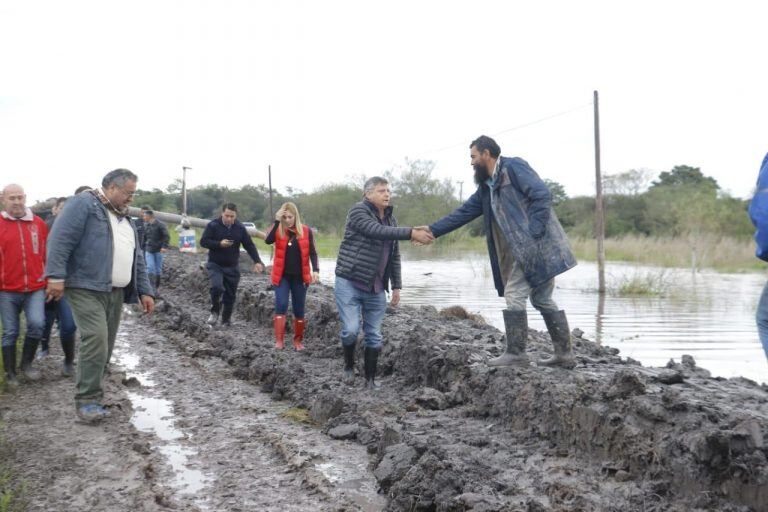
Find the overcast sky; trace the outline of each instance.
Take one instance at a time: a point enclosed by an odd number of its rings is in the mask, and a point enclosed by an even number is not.
[[[96,185],[108,170],[125,166],[140,175],[139,188],[165,188],[189,165],[189,186],[213,183],[229,186],[267,183],[267,164],[273,167],[273,185],[283,191],[287,185],[307,191],[354,174],[376,175],[408,158],[435,160],[437,177],[465,181],[465,197],[471,180],[468,143],[479,134],[496,134],[504,155],[524,157],[543,177],[563,183],[570,196],[594,193],[592,90],[600,91],[603,168],[606,174],[647,167],[658,173],[681,163],[699,167],[734,195],[749,197],[768,144],[767,2],[644,1],[638,2],[388,1],[384,2],[179,0],[85,1],[0,0],[0,168],[3,182],[16,181],[25,186],[30,200],[71,193],[78,185]]]

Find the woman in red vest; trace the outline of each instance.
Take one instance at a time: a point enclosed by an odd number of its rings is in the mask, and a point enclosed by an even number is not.
[[[301,223],[300,215],[295,204],[291,202],[285,202],[278,211],[273,228],[264,240],[268,244],[275,244],[275,250],[271,278],[272,284],[275,288],[275,307],[274,326],[276,342],[275,349],[283,349],[289,296],[291,296],[294,320],[294,332],[293,345],[296,350],[304,350],[302,342],[306,323],[304,317],[306,295],[308,285],[319,282],[319,271],[318,260],[311,228]]]

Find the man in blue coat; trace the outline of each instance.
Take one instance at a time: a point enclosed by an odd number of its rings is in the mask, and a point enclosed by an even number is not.
[[[565,234],[552,208],[550,191],[532,168],[523,159],[502,157],[500,147],[491,137],[481,136],[470,144],[470,155],[478,190],[453,212],[429,226],[435,238],[444,235],[483,215],[485,231],[495,286],[500,296],[505,297],[507,307],[503,312],[507,342],[506,353],[488,362],[490,366],[528,365],[528,359],[525,350],[528,330],[526,308],[526,301],[529,297],[533,305],[543,316],[554,346],[554,357],[537,361],[539,365],[572,368],[576,365],[572,354],[570,332],[565,312],[559,309],[552,298],[555,276],[577,265]]]
[[[761,166],[754,196],[750,203],[749,210],[750,219],[755,227],[756,257],[768,262],[768,154],[766,154]],[[768,356],[768,283],[764,288],[758,305],[756,317],[759,337],[767,358]]]

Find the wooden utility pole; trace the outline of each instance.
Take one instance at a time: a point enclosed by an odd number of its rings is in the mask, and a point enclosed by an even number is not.
[[[271,221],[273,220],[275,213],[273,209],[273,194],[272,185],[271,168],[271,164],[268,167],[268,175],[269,197],[269,206],[270,216],[268,220]]]
[[[596,190],[595,225],[595,232],[597,243],[598,286],[598,292],[603,295],[606,291],[605,284],[605,254],[604,245],[605,227],[603,203],[601,167],[600,156],[599,108],[598,97],[598,91],[595,90],[593,94],[594,118],[595,162]]]
[[[187,170],[191,170],[191,167],[183,166],[182,189],[181,194],[182,192],[182,215],[187,216],[187,199],[186,178],[186,174]]]

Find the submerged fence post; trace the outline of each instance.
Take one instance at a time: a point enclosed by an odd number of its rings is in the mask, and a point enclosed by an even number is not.
[[[605,284],[605,260],[604,241],[605,231],[602,188],[602,182],[600,158],[599,108],[598,99],[598,91],[594,90],[593,95],[594,117],[595,157],[596,189],[595,224],[595,234],[597,242],[598,287],[598,292],[603,295],[606,291]]]

